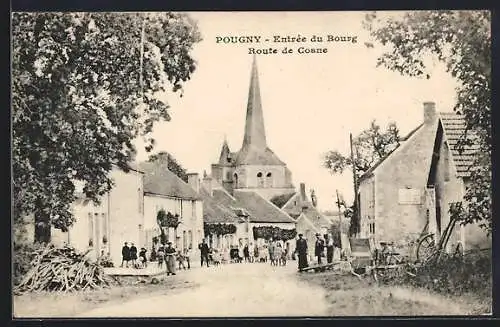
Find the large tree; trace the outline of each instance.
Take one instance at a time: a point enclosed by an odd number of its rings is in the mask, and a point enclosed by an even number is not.
[[[456,113],[464,115],[466,122],[466,131],[462,136],[457,150],[466,152],[478,147],[475,160],[470,168],[471,180],[467,187],[465,198],[467,202],[462,217],[464,223],[479,222],[489,233],[491,229],[491,98],[491,20],[489,11],[416,11],[407,13],[392,13],[389,17],[385,14],[371,13],[366,16],[364,25],[374,39],[374,42],[386,47],[384,52],[378,59],[378,65],[408,76],[420,78],[430,78],[431,72],[425,57],[435,58],[445,64],[447,70],[458,82],[457,91],[457,102],[454,109]],[[368,47],[373,47],[375,43],[367,43]]]
[[[330,170],[331,174],[342,174],[346,169],[352,171],[354,169],[357,179],[364,173],[392,151],[399,143],[400,139],[398,126],[393,122],[388,124],[384,132],[374,119],[370,124],[369,128],[363,131],[353,139],[354,163],[350,154],[343,154],[337,150],[332,150],[324,154],[323,163],[324,167]],[[343,199],[337,204],[344,209],[344,215],[350,219],[350,227],[349,231],[351,235],[357,234],[359,230],[359,218],[357,214],[355,200],[352,206],[348,206]]]
[[[400,139],[398,126],[393,122],[389,123],[384,132],[374,119],[368,129],[364,130],[358,135],[353,138],[353,144],[355,172],[358,178],[375,164],[383,158],[399,144]],[[329,169],[332,174],[341,174],[347,169],[353,170],[353,162],[350,154],[343,154],[336,150],[330,150],[323,156],[323,164],[325,168]]]
[[[167,169],[176,174],[180,178],[187,183],[188,181],[187,172],[185,168],[183,168],[181,164],[169,153],[165,151],[161,151],[156,154],[149,155],[148,162],[157,164],[163,166]]]
[[[188,81],[196,66],[191,54],[192,46],[201,39],[196,24],[187,15],[176,13],[49,13],[13,13],[12,18],[12,114],[13,140],[12,145],[14,218],[18,219],[29,214],[35,215],[35,241],[50,241],[50,226],[65,230],[74,222],[69,206],[74,200],[75,181],[83,182],[85,195],[95,202],[114,186],[109,174],[113,164],[128,172],[128,164],[136,152],[131,142],[141,136],[148,142],[147,150],[151,150],[154,143],[150,135],[154,123],[160,120],[169,120],[168,104],[158,101],[156,95],[170,88],[175,92],[181,90],[184,82]]]

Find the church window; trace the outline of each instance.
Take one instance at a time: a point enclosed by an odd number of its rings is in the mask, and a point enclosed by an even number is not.
[[[237,188],[238,186],[238,176],[235,172],[234,177],[234,187]]]
[[[226,180],[230,181],[231,179],[231,174],[232,173],[228,172],[226,174]]]
[[[258,172],[260,173],[257,173],[257,179],[258,187],[264,187],[264,181],[262,172]]]

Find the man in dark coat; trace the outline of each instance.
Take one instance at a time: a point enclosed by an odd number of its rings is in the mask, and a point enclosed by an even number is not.
[[[327,234],[325,236],[325,243],[327,251],[327,263],[332,263],[333,259],[334,243],[332,237],[328,237],[330,236]]]
[[[296,251],[298,255],[298,268],[300,272],[303,268],[304,268],[308,267],[307,258],[307,241],[303,238],[303,234],[298,234],[299,238],[296,242]]]
[[[124,262],[125,264],[128,269],[128,264],[130,260],[130,249],[127,242],[125,242],[123,247],[122,248],[122,260],[121,267],[123,267]]]
[[[324,242],[321,238],[321,236],[318,232],[316,235],[315,251],[315,255],[318,259],[317,258],[319,266],[322,262],[321,263],[321,258],[323,254],[324,248]]]
[[[137,264],[136,260],[138,259],[137,252],[138,252],[137,247],[133,244],[135,243],[131,243],[130,252],[130,259],[132,263],[132,267],[135,268],[137,268]]]
[[[207,244],[205,239],[204,238],[201,244],[199,244],[199,247],[201,255],[201,265],[202,267],[205,260],[207,267],[209,267],[209,261],[208,257],[209,253],[209,249],[208,244]]]

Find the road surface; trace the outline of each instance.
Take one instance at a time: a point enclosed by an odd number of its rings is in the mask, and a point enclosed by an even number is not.
[[[217,267],[199,268],[179,272],[177,276],[171,276],[166,278],[186,278],[200,285],[198,288],[187,289],[172,294],[131,300],[119,305],[105,306],[81,314],[77,317],[241,317],[264,316],[319,316],[326,315],[327,306],[324,289],[297,280],[296,262],[292,261],[285,267],[271,267],[269,263],[237,264],[228,264]]]

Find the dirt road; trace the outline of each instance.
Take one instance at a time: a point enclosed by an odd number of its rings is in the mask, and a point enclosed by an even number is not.
[[[295,262],[285,267],[272,267],[268,264],[259,263],[251,264],[230,264],[218,267],[200,268],[193,269],[168,278],[179,278],[181,274],[199,284],[198,288],[185,290],[179,293],[139,299],[132,299],[119,305],[106,306],[80,314],[78,317],[240,317],[263,316],[321,316],[326,314],[327,308],[324,289],[298,279],[296,269]]]

